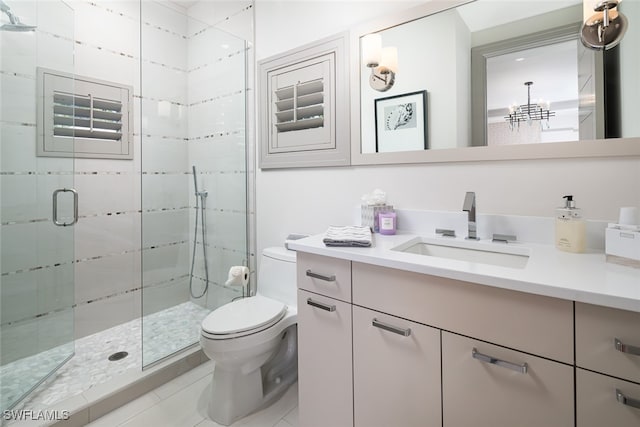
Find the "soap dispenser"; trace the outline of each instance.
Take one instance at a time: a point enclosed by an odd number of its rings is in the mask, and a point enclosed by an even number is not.
[[[576,207],[572,195],[563,196],[565,200],[565,206],[557,209],[555,231],[555,244],[558,249],[564,251],[577,253],[584,252],[586,245],[586,224],[581,214],[581,210]]]

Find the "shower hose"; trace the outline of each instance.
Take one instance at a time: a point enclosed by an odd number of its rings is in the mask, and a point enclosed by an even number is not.
[[[190,274],[189,287],[191,297],[198,299],[204,296],[208,289],[209,283],[208,260],[207,256],[206,229],[206,202],[207,192],[196,192],[196,214],[194,230],[193,250]],[[198,228],[198,212],[200,212],[202,223],[201,229],[202,231],[202,238],[203,256],[205,276],[205,286],[203,291],[198,295],[195,294],[193,288],[193,277],[196,255]]]

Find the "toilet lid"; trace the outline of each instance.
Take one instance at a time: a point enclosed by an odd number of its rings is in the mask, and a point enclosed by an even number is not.
[[[239,333],[253,330],[264,326],[270,323],[275,323],[283,317],[286,311],[286,306],[284,303],[258,295],[237,300],[220,307],[208,315],[202,322],[202,329],[209,334],[222,335]]]

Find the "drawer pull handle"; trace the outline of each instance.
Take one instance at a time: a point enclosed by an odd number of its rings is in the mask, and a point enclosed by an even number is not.
[[[315,301],[310,298],[307,299],[307,304],[312,306],[329,312],[333,312],[336,310],[336,306],[323,303]]]
[[[618,402],[627,406],[629,406],[633,408],[640,409],[640,400],[636,399],[630,398],[624,395],[620,390],[616,389],[616,398]]]
[[[373,326],[393,333],[407,337],[411,335],[411,328],[402,328],[388,324],[389,323],[381,322],[375,318],[371,321]]]
[[[614,339],[615,349],[621,352],[633,355],[640,356],[640,347],[633,346],[629,345],[626,345],[623,343],[617,338]]]
[[[472,354],[473,358],[483,362],[495,365],[502,367],[524,374],[526,374],[528,370],[527,362],[521,365],[499,359],[480,353],[473,347]]]
[[[334,282],[337,280],[336,279],[335,275],[327,276],[312,272],[311,270],[306,270],[306,276],[318,279],[329,282]]]

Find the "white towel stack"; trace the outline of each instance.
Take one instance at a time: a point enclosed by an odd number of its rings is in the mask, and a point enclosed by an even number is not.
[[[323,241],[326,246],[341,246],[364,247],[370,247],[372,244],[372,236],[370,228],[366,226],[330,226],[326,232]]]

